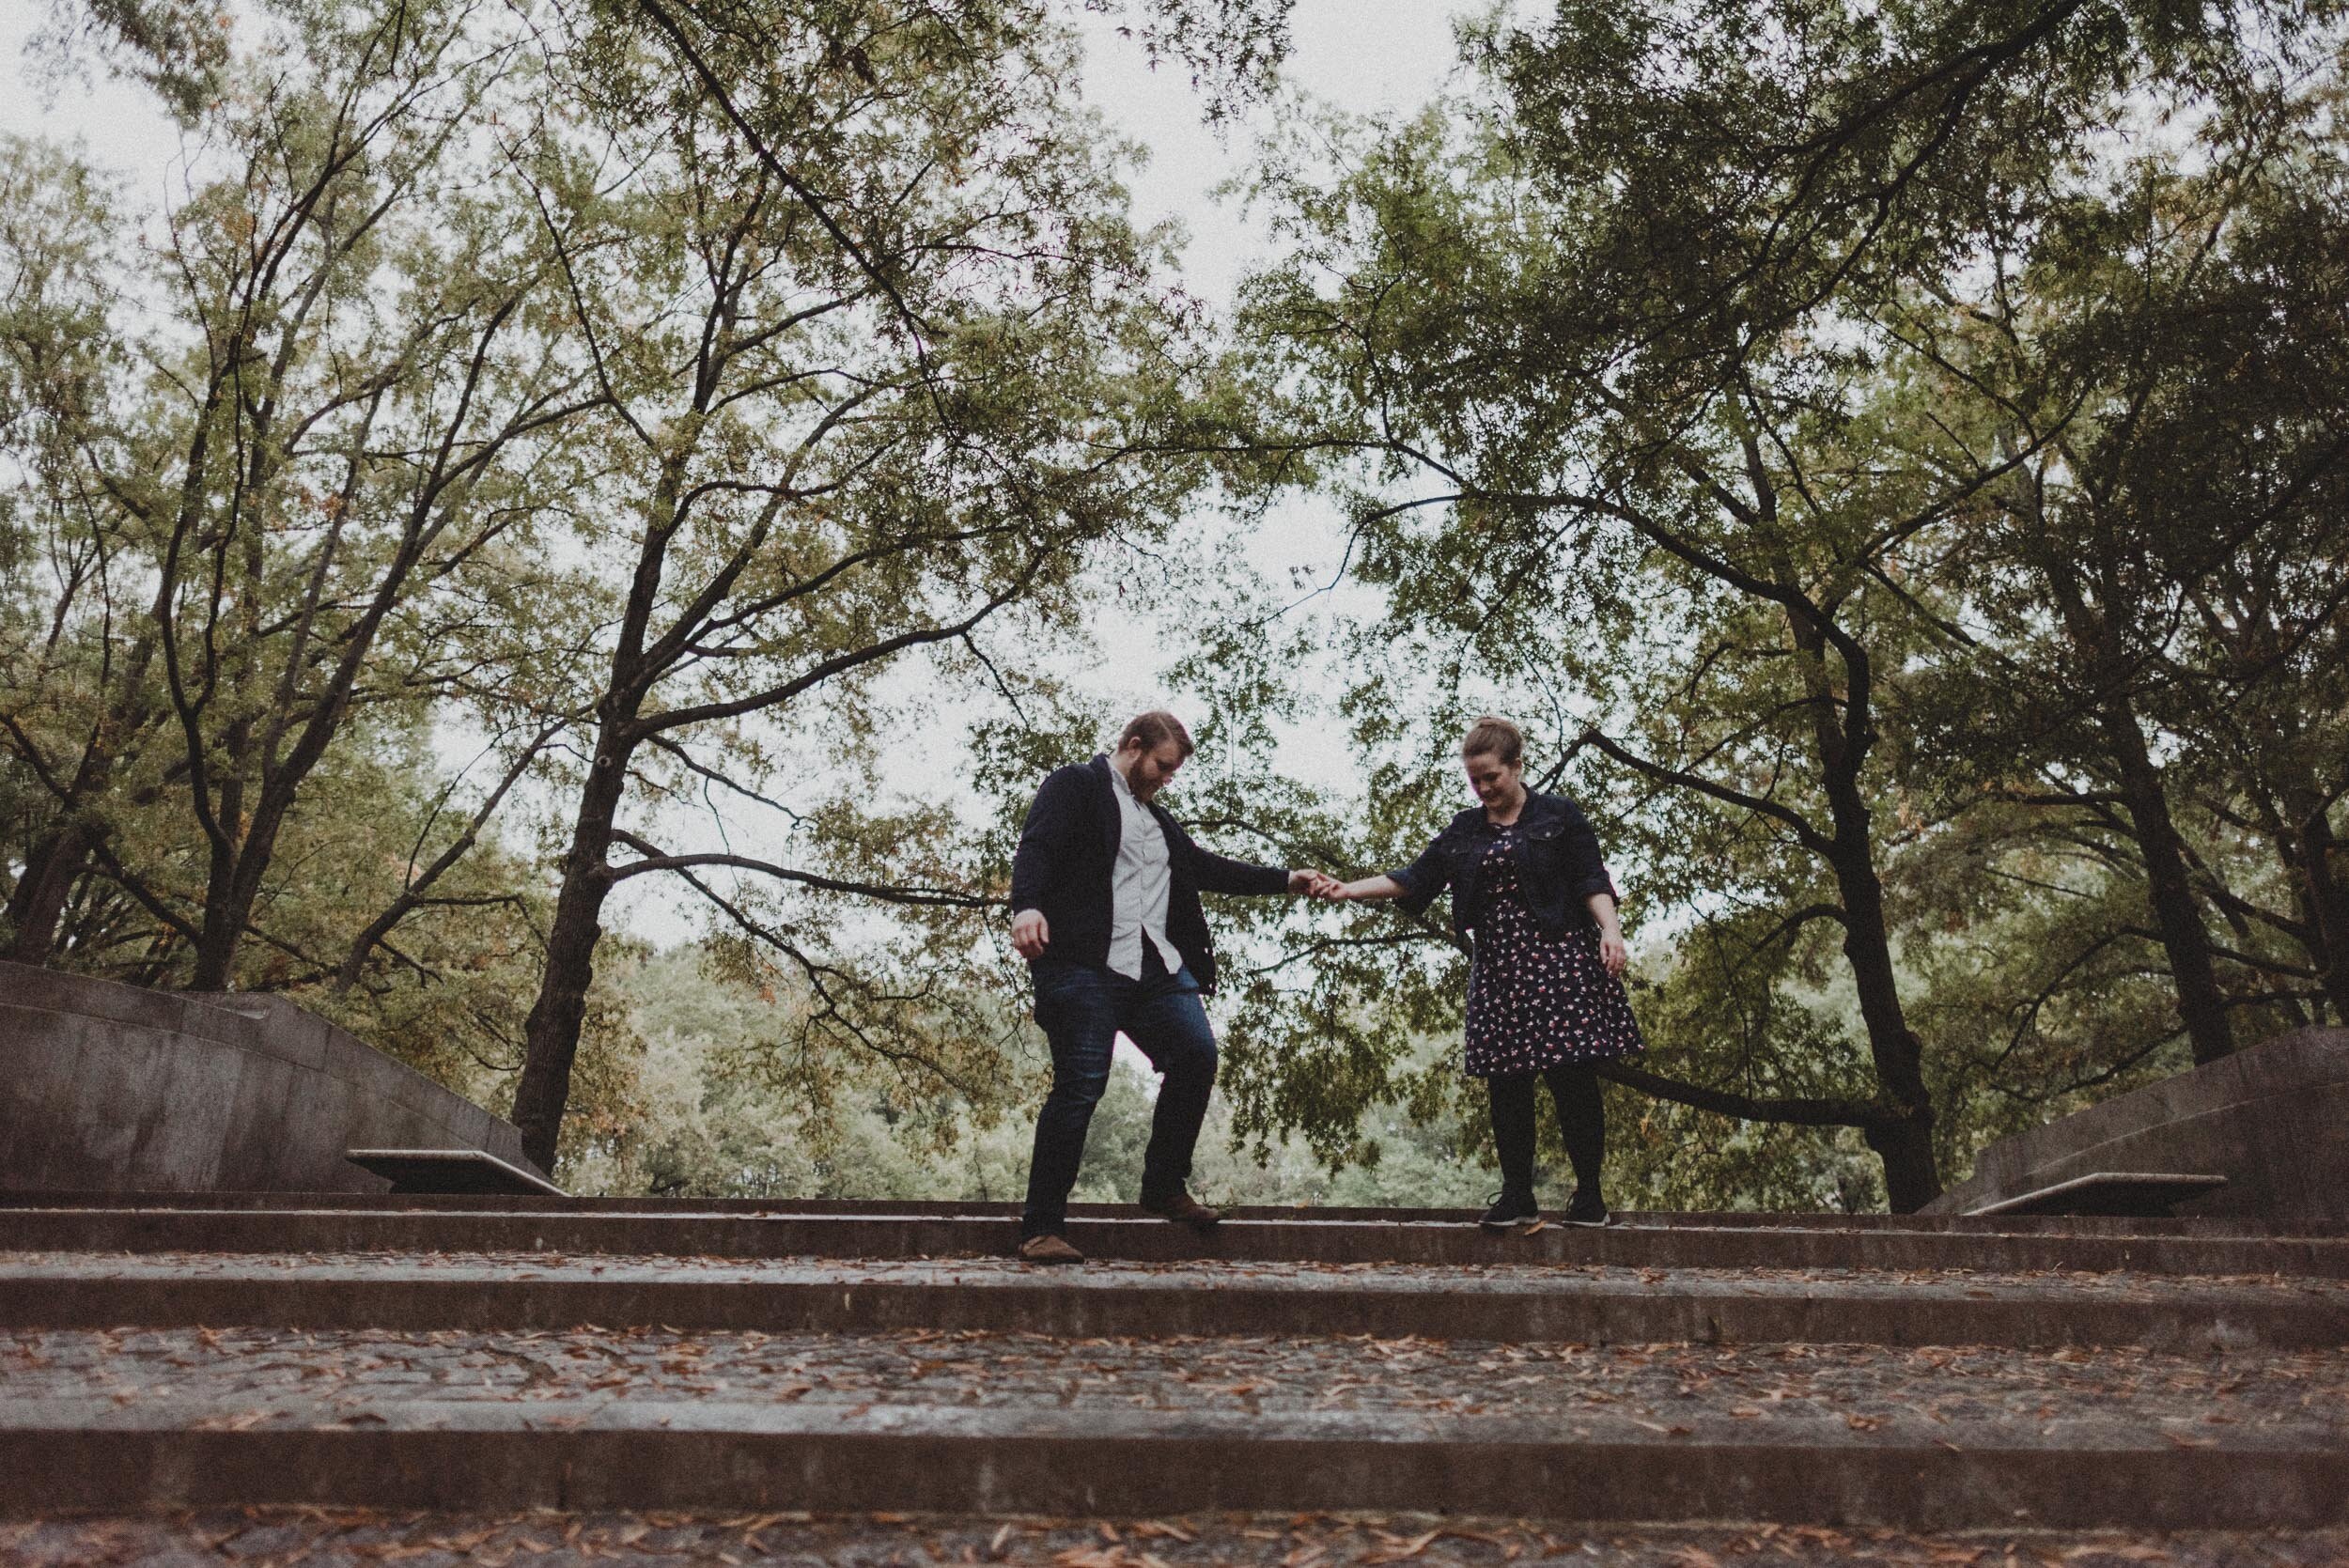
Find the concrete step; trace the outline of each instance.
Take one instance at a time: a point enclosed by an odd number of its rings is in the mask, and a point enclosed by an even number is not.
[[[638,1214],[910,1216],[1011,1220],[1019,1218],[1019,1203],[994,1201],[775,1198],[737,1199],[506,1194],[213,1192],[117,1192],[37,1189],[0,1192],[0,1209],[324,1209]],[[2009,1215],[1769,1213],[1739,1211],[1641,1211],[1623,1214],[1624,1222],[1639,1229],[1777,1230],[1982,1234],[2061,1234],[2349,1237],[2349,1222],[2295,1219],[2278,1223],[2240,1219]],[[1221,1210],[1230,1219],[1470,1224],[1479,1209],[1380,1206],[1224,1205]],[[1077,1219],[1134,1219],[1135,1204],[1080,1203],[1067,1210]]]
[[[1660,1268],[1865,1268],[1896,1270],[2115,1271],[2196,1276],[2276,1275],[2349,1280],[2349,1235],[2267,1235],[2158,1222],[2135,1230],[2126,1221],[1971,1221],[1978,1228],[1770,1224],[1624,1223],[1598,1231],[1553,1224],[1529,1236],[1492,1236],[1455,1217],[1360,1219],[1235,1219],[1205,1231],[1148,1219],[1081,1217],[1071,1220],[1070,1238],[1091,1257],[1109,1260],[1472,1265],[1502,1262]],[[0,1208],[0,1250],[144,1252],[252,1251],[527,1251],[752,1258],[990,1257],[1010,1253],[1018,1234],[1009,1217],[884,1212],[713,1211],[697,1205],[662,1210],[598,1208],[594,1200],[514,1203],[494,1206],[400,1203],[204,1206],[88,1203]]]
[[[1901,1528],[2319,1529],[2342,1524],[2349,1489],[2349,1358],[2336,1352],[2186,1358],[2133,1353],[1549,1347],[1437,1342],[1377,1348],[1347,1340],[1069,1342],[1031,1335],[346,1334],[226,1330],[127,1334],[15,1333],[0,1343],[0,1496],[16,1511],[307,1504],[398,1508],[716,1508],[1146,1514],[1231,1510],[1426,1510],[1554,1519],[1724,1520]]]
[[[560,1329],[593,1324],[767,1331],[1022,1330],[1064,1336],[1273,1335],[1455,1338],[1501,1342],[1809,1343],[2039,1347],[2140,1345],[2177,1351],[2334,1348],[2349,1345],[2349,1284],[2339,1281],[1814,1270],[1645,1270],[1602,1265],[1491,1265],[1467,1268],[1200,1263],[1041,1270],[1005,1260],[757,1261],[522,1252],[506,1254],[0,1254],[0,1327],[24,1329],[249,1326],[409,1331]]]
[[[946,1410],[834,1412],[699,1403],[656,1416],[630,1406],[496,1408],[417,1401],[379,1405],[364,1425],[235,1428],[244,1410],[186,1404],[130,1415],[93,1405],[69,1409],[0,1407],[0,1463],[13,1496],[48,1511],[315,1503],[404,1508],[537,1507],[975,1511],[997,1514],[1399,1508],[1579,1520],[1738,1520],[1936,1529],[1999,1521],[2069,1529],[2320,1529],[2342,1523],[2349,1450],[2335,1442],[2185,1451],[2162,1442],[2068,1447],[1983,1439],[1972,1447],[1835,1440],[1762,1444],[1726,1436],[1565,1440],[1542,1422],[1366,1422],[1312,1418],[1009,1415]]]
[[[48,1568],[101,1562],[151,1564],[415,1562],[426,1568],[476,1562],[491,1568],[589,1561],[650,1568],[739,1568],[746,1562],[813,1564],[1011,1561],[1092,1568],[1329,1568],[1408,1562],[1415,1568],[1490,1568],[1548,1559],[1620,1568],[1788,1568],[1790,1562],[1833,1562],[1841,1568],[2334,1568],[2349,1560],[2349,1531],[2052,1531],[2029,1528],[1924,1533],[1769,1526],[1573,1526],[1519,1518],[1379,1513],[1191,1514],[1164,1518],[882,1514],[602,1512],[565,1514],[514,1510],[460,1514],[303,1508],[102,1515],[0,1522],[0,1561]]]

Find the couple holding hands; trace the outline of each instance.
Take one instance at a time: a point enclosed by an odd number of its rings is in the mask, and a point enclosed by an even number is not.
[[[1218,1050],[1200,999],[1215,986],[1215,959],[1199,893],[1301,894],[1340,901],[1395,899],[1416,913],[1449,887],[1455,933],[1472,940],[1464,1071],[1486,1079],[1503,1188],[1481,1223],[1501,1233],[1528,1229],[1540,1218],[1532,1188],[1536,1079],[1548,1083],[1578,1183],[1565,1221],[1602,1226],[1611,1219],[1600,1190],[1605,1126],[1595,1063],[1641,1050],[1641,1040],[1619,978],[1627,961],[1612,887],[1592,829],[1574,802],[1523,784],[1523,735],[1504,719],[1480,718],[1462,738],[1461,764],[1480,804],[1460,813],[1408,867],[1346,883],[1317,869],[1279,869],[1224,858],[1200,847],[1155,799],[1192,753],[1191,737],[1173,714],[1153,710],[1129,722],[1113,753],[1052,771],[1031,806],[1013,862],[1012,943],[1031,967],[1035,1017],[1052,1049],[1053,1086],[1038,1117],[1019,1254],[1034,1264],[1082,1262],[1065,1234],[1066,1199],[1076,1181],[1090,1118],[1108,1082],[1114,1037],[1123,1032],[1163,1076],[1143,1172],[1141,1207],[1168,1219],[1206,1226],[1221,1217],[1185,1190],[1192,1152],[1212,1092]]]

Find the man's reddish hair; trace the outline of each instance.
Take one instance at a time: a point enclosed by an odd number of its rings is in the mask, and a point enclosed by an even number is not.
[[[1174,742],[1186,759],[1196,750],[1188,729],[1173,713],[1163,710],[1152,710],[1138,715],[1129,722],[1120,736],[1117,749],[1121,752],[1138,739],[1145,751],[1154,753],[1168,741]]]

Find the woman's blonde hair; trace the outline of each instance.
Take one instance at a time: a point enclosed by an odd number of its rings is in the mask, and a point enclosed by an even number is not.
[[[1478,718],[1470,724],[1462,740],[1460,753],[1464,759],[1482,754],[1491,754],[1505,766],[1517,766],[1523,761],[1524,735],[1515,723],[1497,716],[1486,715]]]

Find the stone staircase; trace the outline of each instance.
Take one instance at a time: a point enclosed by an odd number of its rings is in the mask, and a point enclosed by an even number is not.
[[[1618,1228],[1487,1237],[1455,1213],[1243,1210],[1204,1235],[1116,1209],[1079,1209],[1070,1231],[1091,1266],[1046,1273],[1011,1263],[1008,1210],[975,1204],[700,1203],[501,1198],[18,1196],[0,1200],[0,1513],[23,1516],[260,1507],[430,1510],[440,1518],[548,1507],[573,1516],[904,1514],[954,1522],[937,1541],[1011,1552],[1031,1517],[1176,1521],[1116,1545],[1174,1563],[1218,1517],[1427,1516],[1461,1541],[1537,1543],[1607,1520],[1788,1544],[1802,1530],[1961,1532],[2128,1532],[2113,1560],[2149,1560],[2146,1532],[2217,1531],[2214,1560],[2349,1560],[2349,1228],[2266,1235],[2242,1222],[1635,1215]],[[1385,1560],[1425,1530],[1351,1525],[1355,1560]],[[1259,1537],[1230,1522],[1215,1560],[1250,1560]],[[1680,1561],[1722,1558],[1719,1536],[1684,1538]],[[2102,1537],[2057,1536],[2052,1561]],[[1107,1554],[1098,1536],[1056,1552]]]

